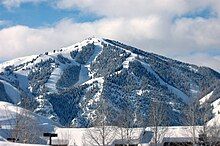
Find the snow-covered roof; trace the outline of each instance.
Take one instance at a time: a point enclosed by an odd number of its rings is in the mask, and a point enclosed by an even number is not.
[[[60,139],[67,140],[69,141],[69,145],[73,145],[82,146],[86,144],[87,146],[88,142],[86,138],[87,137],[87,133],[90,129],[90,131],[94,131],[97,129],[93,128],[58,128],[54,131],[58,134],[58,137],[53,139]],[[138,140],[143,131],[143,128],[135,128],[133,129],[132,130],[132,138],[131,138],[134,143],[137,143]],[[119,128],[115,134],[115,132],[114,130],[110,131],[114,137],[109,144],[111,145],[117,141],[120,141],[121,137]],[[111,127],[112,129],[116,127]],[[124,128],[123,130],[125,130]]]
[[[173,126],[169,127],[158,127],[159,133],[163,133],[160,140],[161,143],[166,142],[174,141],[175,142],[186,142],[191,141],[193,136],[192,134],[192,130],[193,130],[191,126]],[[91,131],[96,130],[93,128],[59,128],[55,131],[58,135],[57,139],[69,140],[69,145],[74,145],[81,146],[85,145],[85,139],[86,131],[90,130]],[[147,127],[146,129],[142,128],[135,128],[130,131],[132,131],[130,143],[138,144],[139,143],[146,143],[144,144],[151,143],[153,140],[153,136],[152,127]],[[114,137],[110,143],[110,145],[118,144],[122,143],[122,141],[120,133],[120,129],[117,129],[117,132],[116,132]],[[202,127],[200,126],[196,126],[195,129],[195,137],[197,138],[199,137],[199,133],[202,129]]]

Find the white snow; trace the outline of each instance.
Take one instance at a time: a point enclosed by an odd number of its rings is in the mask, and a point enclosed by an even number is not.
[[[209,121],[207,123],[208,126],[220,126],[220,121],[219,123],[220,119],[220,115],[214,115],[216,116]]]
[[[184,93],[180,90],[170,85],[162,80],[156,72],[155,74],[155,72],[150,66],[150,65],[145,62],[143,62],[139,60],[144,67],[158,79],[161,85],[163,85],[167,86],[169,90],[170,90],[176,95],[182,99],[183,101],[187,103],[189,101],[189,97]],[[127,53],[131,53],[131,55],[126,59],[127,60],[123,62],[123,68],[127,68],[129,67],[129,63],[135,60],[137,56],[137,55],[133,53],[130,51],[124,49]]]
[[[31,55],[33,56],[28,56],[14,59],[9,61],[4,62],[0,64],[0,72],[2,72],[3,71],[5,67],[12,65],[16,66],[27,62],[32,60],[38,56],[36,55]]]
[[[56,59],[54,58],[56,58],[58,54],[62,54],[62,55],[70,60],[71,60],[70,66],[71,65],[80,65],[80,64],[71,58],[70,53],[71,52],[74,50],[78,50],[78,51],[82,50],[82,47],[85,46],[90,43],[94,43],[96,45],[94,54],[91,56],[87,64],[85,65],[81,65],[81,70],[80,69],[79,79],[76,85],[81,84],[85,82],[91,78],[90,72],[90,68],[89,63],[92,63],[90,62],[95,61],[96,57],[100,54],[102,50],[101,43],[101,39],[95,38],[90,38],[80,42],[68,47],[64,47],[60,49],[60,50],[56,50],[55,52],[48,52],[48,55],[42,55],[35,61],[33,65],[40,62],[42,60],[47,60],[50,58]],[[63,71],[66,67],[65,65],[61,64],[60,65],[60,66],[55,68],[52,73],[49,79],[45,85],[49,90],[50,94],[51,93],[57,92],[56,88],[56,84],[63,72]],[[61,50],[62,49],[62,51],[59,51]],[[27,72],[26,75],[27,77]]]
[[[59,128],[54,131],[58,134],[58,138],[53,138],[56,139],[68,140],[69,144],[69,145],[73,145],[76,144],[78,146],[83,146],[83,134],[85,133],[86,129],[87,128]]]
[[[9,96],[13,103],[18,103],[19,102],[21,98],[20,93],[17,88],[13,87],[12,85],[5,81],[1,80],[0,81],[1,82],[2,82],[4,86],[6,92],[8,96]]]
[[[58,134],[58,137],[52,138],[52,144],[64,144],[68,143],[68,145],[76,146],[87,146],[96,145],[95,141],[92,141],[88,132],[92,133],[92,136],[94,136],[96,140],[101,142],[101,138],[96,138],[100,134],[98,133],[96,128],[92,127],[90,128],[56,128],[54,132]],[[192,141],[192,130],[193,130],[191,126],[172,126],[170,127],[158,127],[159,139],[159,143],[162,144],[165,142],[177,142]],[[131,132],[131,141],[129,142],[136,144],[146,145],[146,146],[152,143],[154,139],[153,132],[153,127],[147,127],[146,129],[144,128],[137,128],[129,129],[129,132]],[[121,132],[125,133],[126,129],[125,128],[113,127],[109,126],[105,129],[109,131],[108,135],[113,138],[106,140],[109,142],[109,146],[113,146],[119,142],[121,142]],[[7,146],[42,146],[44,145],[28,144],[22,144],[6,142],[0,142],[0,145]],[[203,127],[201,126],[196,126],[195,129],[195,137],[198,138],[199,134]],[[145,134],[143,135],[144,130]]]
[[[141,96],[143,92],[143,90],[136,90],[137,95]]]
[[[33,144],[24,144],[18,143],[8,142],[4,142],[0,141],[0,146],[45,146],[47,145]]]
[[[90,79],[89,75],[89,71],[87,67],[83,66],[81,66],[79,77],[79,79],[76,84],[76,85],[81,84],[89,80]]]
[[[53,139],[53,140],[69,142],[69,145],[85,146],[84,145],[90,146],[91,145],[96,145],[94,141],[89,140],[88,130],[92,133],[92,136],[97,137],[98,134],[96,129],[92,127],[93,128],[58,128],[54,131],[58,134],[58,137]],[[188,126],[173,126],[169,127],[158,127],[158,132],[160,136],[159,142],[161,143],[173,141],[177,141],[182,142],[192,140],[193,135],[192,134],[192,127]],[[129,129],[129,132],[131,132],[131,143],[138,143],[143,145],[147,145],[153,142],[153,127],[147,127],[146,129],[144,128],[137,128]],[[109,142],[109,146],[114,146],[116,143],[121,141],[121,135],[122,129],[125,132],[126,129],[117,127],[109,127],[111,126],[105,128],[107,128],[113,129],[107,134],[112,134],[112,138]],[[202,129],[202,127],[200,126],[196,126],[195,129],[195,137],[198,138],[199,134],[199,133]],[[96,138],[97,141],[101,140],[102,139]],[[145,129],[145,135],[142,134]]]
[[[99,44],[94,44],[96,45],[95,50],[93,54],[90,58],[87,63],[87,65],[91,63],[96,60],[96,59],[99,55],[100,53],[101,55],[102,49],[101,43],[97,43]]]
[[[92,90],[93,90],[93,85],[97,85],[98,89],[98,90],[95,94],[90,100],[89,98],[88,105],[88,106],[95,105],[96,105],[97,102],[101,100],[100,99],[103,89],[103,85],[104,81],[103,77],[98,77],[100,78],[96,78],[89,80],[83,84],[89,84],[90,86],[86,89],[87,91]],[[93,116],[95,113],[95,109],[89,109],[87,106],[84,110],[83,108],[83,114],[87,114],[88,117],[92,119],[94,118]],[[84,100],[86,100],[85,96],[83,99]],[[98,83],[95,83],[96,82]]]
[[[91,72],[90,71],[90,63],[96,60],[97,56],[102,52],[101,41],[101,39],[95,38],[90,38],[80,42],[68,47],[66,47],[60,48],[64,51],[56,51],[55,53],[51,52],[49,52],[49,56],[50,56],[54,58],[59,54],[63,54],[62,55],[70,60],[72,65],[80,65],[80,64],[75,61],[75,60],[71,58],[70,53],[71,52],[74,50],[78,50],[78,51],[82,50],[82,47],[87,45],[88,44],[94,43],[96,45],[95,50],[93,54],[85,65],[81,65],[81,70],[80,68],[79,79],[75,85],[81,84],[89,80],[92,76]],[[65,66],[61,64],[62,65],[58,67],[60,68],[55,68],[51,75],[51,76],[46,84],[46,88],[47,86],[49,90],[51,92],[57,92],[56,88],[56,84],[62,74],[62,73],[65,68]]]
[[[99,97],[101,94],[103,88],[104,78],[102,77],[98,77],[100,78],[94,78],[87,81],[83,83],[83,85],[86,84],[92,85],[91,86],[86,89],[88,90],[92,90],[92,86],[93,84],[94,86],[94,82],[98,82],[99,83],[95,85],[98,85],[99,91],[98,90],[97,94],[94,95],[96,96],[92,97],[96,99],[97,100],[95,97]]]
[[[100,78],[94,78],[89,80],[82,84],[91,84],[96,81],[101,84],[105,83],[104,82],[104,78],[102,77],[98,77]]]
[[[90,58],[85,65],[81,65],[81,67],[79,75],[79,79],[76,84],[76,85],[84,83],[90,79],[92,78],[93,74],[91,72],[90,68],[90,64],[95,61],[98,56],[102,51],[101,43],[100,39],[95,38],[92,38],[85,40],[70,47],[66,48],[63,49],[70,52],[73,50],[79,49],[78,50],[80,51],[81,50],[83,46],[85,46],[90,43],[94,43],[96,45],[95,50],[93,54]],[[74,47],[77,46],[76,48]]]
[[[220,98],[217,99],[211,103],[212,108],[213,106],[212,112],[214,115],[214,116],[208,123],[209,126],[213,126],[216,125],[220,126],[220,121],[219,123],[220,119]],[[206,95],[199,100],[200,104],[204,104],[207,100],[209,100],[212,95],[214,91],[212,91]]]
[[[10,103],[0,101],[0,138],[0,146],[40,146],[42,145],[22,144],[6,142],[1,142],[2,141],[4,141],[4,139],[8,138],[8,133],[6,132],[10,132],[12,128],[16,125],[17,121],[16,119],[19,114],[22,117],[31,118],[33,121],[33,125],[34,123],[37,125],[34,125],[40,129],[39,133],[39,138],[45,132],[53,132],[54,130],[54,128],[59,127],[59,125],[48,119],[42,116],[40,116],[20,107],[14,105]]]
[[[190,65],[188,66],[190,70],[196,73],[197,71],[198,73],[198,69]]]
[[[101,54],[102,50],[101,39],[93,38],[92,40],[94,41],[96,46],[95,49],[94,53],[93,54],[90,58],[86,64],[86,65],[81,67],[79,81],[76,83],[83,83],[90,79],[91,78],[93,78],[93,74],[95,74],[91,72],[90,65],[91,63],[96,61],[97,57]]]
[[[123,63],[123,68],[124,68],[128,69],[129,67],[129,63],[135,60],[135,59],[137,55],[133,53],[130,52],[130,51],[126,51],[132,54],[127,58],[126,59]]]
[[[220,108],[219,104],[216,108],[215,106],[212,112],[216,115],[212,118],[212,119],[207,122],[207,125],[210,126],[220,126],[220,114],[217,113],[220,112]]]
[[[93,128],[58,128],[54,131],[58,134],[58,137],[56,138],[54,138],[54,140],[57,139],[61,141],[68,141],[69,143],[69,145],[73,145],[82,146],[87,145],[85,146],[97,145],[96,143],[90,140],[88,135],[88,131],[91,131],[94,135],[98,136],[94,133],[97,133],[97,129]],[[111,139],[106,140],[111,144],[108,145],[112,146],[114,145],[114,141],[121,138],[120,132],[119,128],[118,131],[114,130],[117,127],[111,127],[109,126],[105,128],[108,129],[109,133],[108,132],[109,136],[111,134],[113,138],[110,140]],[[136,140],[137,139],[139,138],[142,132],[143,128],[136,128],[132,130],[132,138]],[[125,129],[121,129],[124,130],[125,133]],[[100,139],[99,137],[98,142]],[[110,130],[111,129],[113,130]]]
[[[80,69],[79,79],[76,85],[81,84],[87,81],[92,78],[93,74],[90,69],[90,63],[94,61],[95,61],[98,56],[102,51],[102,44],[100,44],[104,41],[103,39],[92,37],[94,38],[89,38],[68,47],[64,47],[58,50],[52,51],[47,54],[34,55],[30,56],[23,57],[11,60],[0,64],[0,72],[4,71],[5,67],[12,65],[13,66],[17,66],[23,64],[25,65],[21,67],[18,70],[14,71],[14,75],[15,73],[17,77],[16,79],[13,75],[8,76],[2,75],[1,78],[6,81],[11,82],[15,81],[19,81],[19,85],[22,90],[27,91],[32,89],[29,86],[28,75],[31,69],[38,63],[42,61],[45,61],[49,59],[57,59],[57,55],[60,54],[68,59],[72,62],[68,65],[80,65],[80,64],[75,61],[71,56],[70,53],[74,50],[78,50],[78,51],[82,50],[82,47],[87,45],[90,44],[94,43],[95,47],[95,51],[88,61],[86,65],[81,65],[81,70]],[[55,93],[57,92],[56,88],[56,84],[63,72],[63,71],[67,66],[67,65],[61,64],[57,67],[54,63],[54,69],[49,79],[45,85],[48,89],[50,93]],[[14,96],[16,92],[8,92],[11,97],[13,95],[14,99],[13,97],[14,102],[18,102]],[[8,84],[6,84],[7,91],[8,91],[14,87]],[[25,63],[30,62],[27,64]]]
[[[97,44],[95,45],[99,45],[95,47],[95,51],[86,64],[87,65],[81,65],[81,71],[80,69],[79,79],[77,83],[76,84],[76,85],[84,83],[93,77],[93,74],[90,69],[90,64],[95,61],[98,56],[102,51],[101,44]]]
[[[27,116],[32,119],[42,127],[44,131],[48,131],[48,132],[53,130],[55,128],[53,127],[58,127],[59,125],[46,118],[42,116],[36,115],[38,114],[32,113],[32,112],[22,108],[6,102],[0,101],[0,124],[2,127],[3,128],[10,129],[13,125],[14,127],[16,120],[14,119],[18,116],[16,115]]]
[[[190,89],[191,93],[197,94],[198,92],[198,90]]]
[[[141,96],[143,93],[148,92],[149,94],[149,90],[136,90],[137,95]]]
[[[93,85],[95,81],[96,82],[97,80],[98,84],[95,85],[98,85],[99,91],[98,89],[97,93],[93,96],[94,97],[89,100],[89,104],[94,104],[92,103],[96,102],[100,100],[100,97],[102,93],[104,80],[103,77],[98,77],[100,78],[96,78],[89,80],[83,84],[88,84]],[[92,86],[91,86],[86,89],[88,90],[92,90]]]
[[[89,38],[84,40],[80,42],[67,47],[64,47],[60,48],[64,51],[62,52],[68,52],[69,53],[75,50],[81,51],[83,46],[87,46],[86,45],[94,43],[96,45],[101,45],[102,39],[101,38],[97,38],[93,37],[94,38]],[[59,50],[58,52],[60,53]]]
[[[169,90],[173,92],[173,93],[179,97],[185,102],[187,103],[189,101],[189,97],[184,93],[178,89],[174,87],[163,81],[157,73],[155,73],[155,72],[150,66],[150,65],[144,62],[141,62],[144,67],[158,79],[161,85],[163,85],[167,86]]]
[[[51,74],[51,75],[46,84],[45,85],[49,90],[49,92],[53,93],[53,92],[57,93],[56,86],[57,81],[59,80],[61,75],[62,75],[62,69],[58,67],[56,68],[55,68]]]
[[[206,95],[199,100],[200,104],[202,104],[206,101],[209,100],[210,96],[211,97],[213,93],[213,91],[212,91]]]
[[[213,110],[212,113],[216,114],[214,115],[219,115],[220,113],[220,98],[216,100],[211,104],[213,106]],[[220,124],[220,123],[219,122],[219,124]]]

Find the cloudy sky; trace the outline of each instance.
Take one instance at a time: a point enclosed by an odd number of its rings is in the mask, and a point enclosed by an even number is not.
[[[101,37],[115,39],[140,48],[147,51],[157,53],[165,56],[199,65],[208,66],[220,71],[220,0],[0,0],[0,62],[14,58],[28,55],[41,53],[47,51],[70,45],[91,36]]]

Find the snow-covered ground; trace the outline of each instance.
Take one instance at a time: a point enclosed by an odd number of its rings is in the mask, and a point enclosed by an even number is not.
[[[97,128],[56,128],[54,133],[58,134],[58,137],[56,137],[52,138],[52,144],[67,144],[70,146],[85,146],[97,145],[97,142],[101,143],[100,132]],[[165,142],[187,142],[192,141],[193,135],[193,128],[190,126],[172,126],[170,127],[158,127],[158,138],[159,143],[163,144]],[[154,138],[153,132],[153,128],[152,127],[149,127],[145,128],[138,128],[128,129],[130,133],[129,135],[130,137],[130,143],[137,144],[148,145],[153,142]],[[126,134],[126,130],[125,128],[113,127],[109,127],[111,126],[105,128],[108,134],[108,139],[106,139],[106,143],[108,140],[109,146],[113,146],[122,142],[122,137],[122,133]],[[0,145],[3,146],[42,146],[44,145],[30,144],[25,144],[13,143],[5,141],[0,141]],[[199,134],[203,128],[202,126],[196,126],[195,129],[195,136],[197,140],[199,136]],[[95,138],[97,141],[95,141],[91,138]],[[123,135],[124,139],[126,135]]]
[[[56,123],[42,116],[40,116],[20,107],[14,105],[10,103],[0,101],[0,122],[1,130],[8,129],[9,129],[13,128],[16,124],[16,117],[17,119],[19,115],[20,116],[24,118],[28,118],[32,119],[33,123],[36,123],[38,128],[42,129],[41,133],[38,134],[41,135],[42,135],[43,132],[49,132],[53,131],[55,127],[59,127],[59,124]]]
[[[56,137],[52,138],[52,144],[67,144],[70,146],[86,146],[97,145],[97,142],[101,143],[100,132],[97,128],[56,128],[54,133],[58,134],[58,137]],[[158,127],[158,141],[161,145],[165,142],[188,142],[193,140],[193,128],[190,126],[172,126],[170,127]],[[130,143],[137,144],[141,144],[142,146],[146,146],[153,142],[154,138],[153,132],[153,128],[152,127],[149,127],[145,128],[138,128],[128,129],[130,133],[129,135],[130,137]],[[110,127],[110,126],[105,129],[107,132],[108,138],[106,138],[106,142],[108,142],[109,146],[113,146],[116,144],[120,144],[122,141],[122,133],[124,133],[123,137],[125,138],[126,133],[126,129],[124,128],[114,127]],[[29,144],[22,144],[7,142],[0,141],[0,145],[3,146],[43,146],[45,145]],[[195,138],[198,139],[200,131],[204,128],[200,126],[196,126],[195,129]]]
[[[215,115],[213,119],[211,119],[208,123],[208,125],[213,126],[217,126],[215,125],[220,126],[220,98],[211,103],[212,107],[213,105],[212,113]]]
[[[209,125],[211,126],[216,125],[220,126],[220,98],[217,99],[213,101],[212,101],[211,105],[213,109],[212,110],[213,115],[214,113],[214,118],[209,121],[208,124]],[[212,91],[206,95],[199,100],[199,101],[201,105],[208,101],[210,99],[211,99],[212,96],[214,91]]]
[[[31,55],[33,56],[28,56],[14,59],[3,63],[1,64],[0,65],[0,72],[2,72],[5,68],[6,67],[12,65],[16,66],[24,63],[28,62],[37,57],[37,55]]]
[[[51,74],[51,75],[49,79],[45,85],[49,90],[49,92],[53,92],[51,93],[55,92],[56,93],[57,92],[56,88],[56,84],[62,74],[62,69],[60,67],[56,67],[58,68],[55,68]]]
[[[97,141],[101,140],[99,136],[98,137],[99,133],[96,128],[59,128],[55,131],[58,135],[58,137],[53,139],[54,141],[62,143],[63,142],[67,143],[70,145],[84,146],[85,145],[89,146],[92,145],[97,145],[96,142],[89,138],[92,136],[95,137]],[[193,138],[192,131],[192,127],[188,126],[174,126],[170,127],[158,127],[158,135],[160,135],[159,142],[162,143],[172,141],[183,141],[181,142],[188,141],[192,141],[192,136]],[[138,144],[147,145],[153,142],[153,134],[152,127],[147,127],[146,129],[142,128],[137,128],[129,129],[131,140],[130,142],[134,144]],[[109,145],[112,146],[116,144],[121,142],[122,137],[121,133],[126,131],[127,130],[123,128],[113,127],[108,127],[106,128],[111,128],[110,132],[109,132],[112,137],[112,138],[107,140],[108,141],[109,140]],[[195,137],[197,137],[198,139],[199,133],[202,129],[202,127],[198,125],[195,129]]]
[[[45,146],[47,145],[33,144],[23,144],[19,143],[7,142],[1,142],[0,140],[0,146]]]
[[[100,143],[101,143],[99,135],[100,133],[98,132],[97,134],[97,129],[95,128],[59,128],[55,131],[58,135],[58,137],[53,139],[55,141],[61,141],[59,142],[66,141],[64,142],[68,141],[68,144],[72,146],[76,146],[74,145],[81,146],[85,146],[97,145],[97,143],[96,142],[92,140],[90,136],[95,136],[99,142]],[[106,131],[108,131],[108,139],[106,139],[106,142],[113,146],[116,140],[121,139],[121,134],[119,133],[123,130],[124,134],[126,129],[116,129],[116,127],[106,127]],[[141,135],[143,131],[143,129],[141,128],[135,128],[131,130],[132,136],[131,134],[131,138],[134,140],[137,140]],[[89,133],[91,132],[92,134],[90,135]]]
[[[90,66],[91,62],[95,61],[97,56],[102,52],[102,47],[100,39],[94,38],[90,38],[92,39],[87,39],[81,42],[68,47],[60,48],[64,51],[62,51],[62,55],[70,60],[71,60],[71,64],[81,66],[80,72],[79,75],[79,80],[74,84],[77,85],[81,84],[92,78],[92,74],[90,74]],[[93,43],[96,45],[95,50],[93,54],[90,58],[85,65],[81,65],[71,58],[70,53],[75,50],[81,51],[83,46],[85,46],[92,43]],[[60,66],[54,69],[49,79],[45,85],[49,90],[51,92],[57,92],[56,88],[56,84],[62,74],[65,68],[66,67],[61,64]],[[56,52],[49,52],[49,56],[56,58],[56,55],[60,54],[60,51]]]

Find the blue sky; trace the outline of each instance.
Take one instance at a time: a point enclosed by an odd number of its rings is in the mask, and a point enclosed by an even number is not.
[[[99,19],[102,17],[91,13],[85,13],[76,8],[74,9],[66,9],[68,10],[62,9],[58,9],[50,5],[50,3],[44,2],[40,4],[28,3],[21,4],[19,7],[16,7],[8,8],[3,5],[0,5],[0,16],[1,20],[9,21],[7,22],[9,23],[5,25],[7,26],[1,26],[2,28],[4,27],[16,25],[23,25],[28,26],[33,28],[49,26],[54,25],[63,19],[71,19],[76,22],[79,23],[91,21],[94,21]]]
[[[17,0],[0,0],[0,62],[11,59],[28,55],[41,53],[47,51],[70,45],[91,36],[103,37],[118,40],[123,42],[140,48],[147,51],[157,53],[165,56],[195,64],[210,67],[220,71],[220,48],[220,25],[219,27],[220,20],[219,16],[220,10],[220,1],[216,0],[203,1],[199,0],[188,1],[182,0],[178,1],[174,0],[133,0],[127,1],[109,0],[107,1],[101,0]]]

